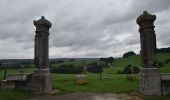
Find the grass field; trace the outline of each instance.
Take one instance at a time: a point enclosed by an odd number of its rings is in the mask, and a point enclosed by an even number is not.
[[[132,57],[124,58],[125,59],[119,58],[115,59],[115,60],[112,65],[114,67],[105,68],[103,73],[102,75],[102,79],[99,79],[99,74],[95,74],[87,73],[88,84],[82,85],[76,85],[75,82],[75,78],[76,74],[53,74],[52,77],[53,81],[52,79],[53,88],[56,89],[60,90],[59,94],[74,92],[104,92],[123,93],[131,93],[133,92],[138,93],[139,85],[139,76],[137,73],[135,76],[136,79],[132,81],[127,80],[127,75],[120,74],[116,74],[117,71],[119,70],[123,70],[124,67],[129,64],[132,64],[139,67],[141,66],[141,61],[140,56],[130,56]],[[25,100],[26,98],[31,97],[31,93],[25,92],[26,91],[14,90],[0,90],[0,100]],[[144,96],[143,99],[146,100],[170,100],[170,98],[165,96],[148,96]],[[160,53],[162,54],[157,54],[157,59],[160,61],[164,62],[166,58],[167,59],[170,58],[170,54],[168,53]],[[7,74],[13,74],[17,73],[21,70],[23,70],[25,72],[29,72],[29,73],[33,71],[33,68],[29,69],[10,69]],[[166,65],[166,64],[163,65],[165,66],[160,68],[160,72],[165,73],[170,73],[170,64]],[[68,64],[72,63],[73,65],[80,66],[85,62],[82,61],[76,61],[72,62],[64,62]],[[3,70],[0,70],[0,79],[4,78],[3,77]]]
[[[104,74],[102,75],[102,79],[99,79],[99,75],[97,74],[87,74],[88,84],[82,85],[76,85],[75,82],[75,74],[68,75],[64,74],[53,74],[53,84],[54,88],[61,90],[61,92],[94,92],[109,92],[120,93],[137,92],[138,90],[139,85],[138,84],[138,75],[135,75],[136,79],[137,80],[132,81],[128,81],[126,77],[126,75],[118,74]]]
[[[0,89],[0,100],[25,100],[31,98],[32,94],[28,92],[20,90],[15,90],[17,89],[13,90],[5,89],[6,90],[2,89],[4,90]]]

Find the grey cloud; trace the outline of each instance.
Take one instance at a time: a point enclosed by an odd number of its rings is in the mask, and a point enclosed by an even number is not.
[[[156,29],[157,38],[159,46],[169,46],[170,39],[169,34],[170,31],[168,27],[169,25],[169,18],[170,14],[168,14],[170,8],[169,3],[170,5],[170,0],[105,0],[66,0],[68,1],[60,0],[31,0],[27,1],[19,0],[12,1],[6,0],[0,0],[0,7],[1,5],[0,14],[1,17],[0,22],[0,40],[5,42],[0,42],[2,46],[6,44],[11,45],[17,45],[17,47],[11,46],[14,50],[12,51],[8,50],[7,47],[0,47],[1,52],[0,55],[5,55],[1,58],[17,57],[16,58],[27,58],[33,57],[33,53],[35,29],[33,25],[32,21],[39,19],[43,14],[53,24],[50,30],[50,57],[90,57],[113,56],[121,56],[125,52],[133,50],[137,53],[140,49],[140,39],[138,31],[138,26],[136,23],[136,18],[145,10],[157,15],[156,26],[155,31]],[[9,55],[5,56],[9,51]],[[11,41],[14,44],[10,44]]]

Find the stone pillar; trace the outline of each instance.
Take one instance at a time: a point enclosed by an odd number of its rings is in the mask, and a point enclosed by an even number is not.
[[[141,92],[146,95],[160,95],[161,93],[161,81],[160,76],[159,69],[155,67],[155,63],[156,47],[156,35],[154,29],[154,21],[156,20],[156,16],[154,15],[149,14],[147,11],[144,11],[143,14],[138,17],[136,21],[139,26],[140,37],[141,45],[141,50],[142,62],[142,66],[140,74],[140,92]]]
[[[31,91],[35,94],[39,94],[50,93],[52,90],[51,75],[48,63],[49,54],[48,49],[49,49],[48,45],[49,37],[49,29],[52,25],[48,20],[47,21],[43,15],[40,20],[34,21],[35,28],[36,26],[35,45],[34,62],[37,68],[32,75],[31,80],[31,87],[32,87]]]

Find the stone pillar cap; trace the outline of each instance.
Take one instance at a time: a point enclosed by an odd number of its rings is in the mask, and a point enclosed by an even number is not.
[[[140,23],[146,21],[154,22],[156,19],[156,15],[152,15],[146,11],[144,11],[143,14],[138,17],[136,21],[138,25],[142,24]]]
[[[34,20],[33,22],[35,26],[45,26],[49,28],[52,26],[51,22],[47,20],[46,20],[44,16],[41,16],[41,19],[40,19],[36,21]]]

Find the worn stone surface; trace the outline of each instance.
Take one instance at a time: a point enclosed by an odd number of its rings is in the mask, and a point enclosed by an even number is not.
[[[35,94],[46,94],[51,93],[52,89],[51,79],[52,81],[51,76],[51,74],[49,69],[40,69],[39,71],[37,70],[32,74],[31,79],[28,83],[30,84],[27,84],[28,89],[27,87],[27,89],[31,91]]]
[[[140,77],[140,92],[141,92],[145,95],[161,95],[161,82],[159,70],[158,68],[141,68]]]
[[[163,73],[165,74],[161,74],[161,86],[162,94],[165,95],[170,95],[170,74],[166,73],[167,74]]]
[[[162,87],[161,86],[162,89],[162,95],[170,95],[170,80],[163,80],[161,81]]]
[[[11,81],[3,80],[1,81],[0,82],[0,89],[11,89],[15,88],[15,83]]]
[[[156,16],[154,15],[149,14],[147,11],[144,11],[142,15],[140,15],[137,19],[137,24],[139,25],[140,39],[141,43],[141,47],[142,63],[142,67],[148,68],[152,68],[156,66],[153,65],[155,65],[155,61],[156,47],[156,35],[154,29],[155,25],[154,27],[154,21],[156,20]]]
[[[48,58],[49,60],[49,29],[52,25],[48,20],[47,21],[43,15],[39,20],[33,22],[36,28],[35,42],[34,61],[35,64],[38,69],[34,70],[34,73],[30,76],[30,80],[28,80],[27,87],[27,89],[32,91],[34,94],[38,94],[51,93],[52,89],[52,82],[51,75],[49,67]]]
[[[161,80],[159,70],[158,68],[155,68],[155,64],[156,46],[156,35],[154,29],[154,21],[156,20],[156,16],[154,15],[149,14],[147,11],[144,11],[143,14],[138,17],[136,21],[139,26],[140,37],[141,45],[141,50],[142,62],[142,66],[140,76],[140,92],[141,92],[146,95],[161,95]]]
[[[25,74],[17,74],[15,75],[8,75],[6,78],[7,81],[26,81],[27,80],[27,76],[29,75]]]
[[[41,19],[40,19],[36,21],[34,21],[34,25],[36,26],[36,30],[35,33],[36,31],[35,40],[35,48],[34,61],[35,65],[39,68],[48,68],[49,65],[48,64],[49,53],[48,48],[49,50],[49,28],[50,28],[52,24],[47,20],[46,20],[44,16],[42,16]]]

